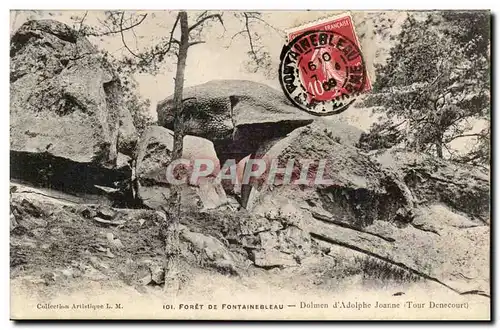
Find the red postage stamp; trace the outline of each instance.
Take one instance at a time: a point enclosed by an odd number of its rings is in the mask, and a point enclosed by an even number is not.
[[[325,19],[292,29],[287,32],[287,45],[283,48],[280,65],[280,82],[286,95],[295,105],[308,112],[317,115],[330,115],[339,113],[346,110],[354,101],[357,95],[370,91],[372,87],[366,72],[365,64],[354,28],[352,18],[348,13],[337,17]]]

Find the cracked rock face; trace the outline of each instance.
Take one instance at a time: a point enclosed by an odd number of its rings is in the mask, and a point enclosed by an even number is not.
[[[292,196],[292,191],[308,191],[311,197],[310,203],[316,204],[321,208],[336,215],[341,221],[359,227],[367,226],[377,219],[406,223],[411,220],[412,199],[403,183],[389,172],[382,169],[367,156],[362,154],[360,150],[348,144],[343,144],[341,138],[320,125],[313,124],[296,130],[291,133],[285,138],[268,146],[263,145],[256,155],[268,161],[278,161],[279,167],[283,168],[287,166],[288,160],[294,160],[294,173],[291,180],[297,180],[302,169],[300,161],[305,159],[315,162],[309,168],[310,184],[306,185],[293,184],[284,186]],[[266,198],[266,193],[282,183],[276,179],[273,184],[263,181],[256,181],[248,204],[250,209]],[[319,168],[319,160],[325,163],[323,174]],[[331,183],[317,184],[318,179],[329,180]]]
[[[171,185],[167,178],[167,168],[171,161],[171,155],[173,148],[173,132],[165,128],[158,126],[151,126],[142,134],[138,147],[138,155],[136,163],[136,173],[138,185],[138,193],[139,197],[146,206],[153,208],[157,208],[165,204],[165,198],[170,195],[170,189]],[[215,183],[213,177],[206,177],[199,180],[190,187],[183,185],[183,203],[187,203],[194,209],[202,208],[207,209],[213,209],[227,202],[225,191],[220,183]],[[208,159],[214,162],[214,167],[219,167],[218,160],[211,142],[202,138],[188,135],[184,137],[183,158],[187,160],[202,159]]]
[[[421,204],[427,204],[431,202],[437,202],[447,205],[456,212],[465,213],[473,219],[485,223],[489,223],[490,217],[490,190],[489,173],[485,170],[466,164],[461,164],[444,161],[428,155],[392,150],[374,154],[370,156],[388,170],[393,172],[401,178],[413,193],[417,202]]]
[[[92,163],[114,167],[119,153],[132,155],[136,137],[131,115],[122,102],[120,82],[111,67],[90,43],[65,24],[52,20],[28,21],[12,36],[11,43],[10,85],[11,99],[11,150],[20,152],[39,153],[47,153],[81,163]]]
[[[191,87],[185,89],[183,95],[184,103],[183,118],[186,134],[203,137],[213,142],[218,155],[223,163],[225,159],[232,158],[238,160],[257,150],[261,143],[277,137],[283,137],[294,129],[311,123],[315,118],[292,106],[282,93],[266,85],[250,81],[240,80],[215,80],[203,84]],[[157,107],[159,125],[173,130],[173,94],[159,103]]]
[[[488,274],[481,274],[477,270],[488,269],[489,229],[487,218],[489,194],[487,175],[481,171],[458,167],[452,163],[444,161],[433,162],[429,157],[404,153],[392,155],[391,161],[384,162],[382,155],[367,155],[319,127],[311,125],[294,131],[287,137],[269,147],[262,146],[261,157],[283,161],[279,166],[284,167],[287,159],[327,159],[324,177],[333,180],[332,184],[308,186],[273,184],[255,182],[250,197],[250,213],[261,223],[278,223],[271,226],[254,225],[246,239],[251,249],[255,265],[265,268],[297,266],[307,260],[320,263],[319,251],[338,259],[340,251],[351,251],[369,271],[376,272],[390,269],[392,274],[400,273],[409,278],[413,277],[434,282],[458,293],[476,290],[489,292]],[[290,237],[290,227],[295,235]],[[463,174],[468,170],[470,175]]]

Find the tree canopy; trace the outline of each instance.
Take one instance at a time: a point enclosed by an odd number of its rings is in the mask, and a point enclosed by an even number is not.
[[[362,147],[370,149],[402,145],[416,151],[433,153],[438,157],[473,163],[489,163],[490,105],[490,15],[484,11],[471,11],[465,12],[446,11],[429,13],[423,18],[417,18],[410,11],[386,63],[376,66],[376,81],[373,87],[374,93],[369,95],[364,102],[366,106],[374,106],[376,111],[385,113],[386,119],[374,124],[369,134],[365,134],[360,141]],[[449,145],[458,138],[475,137],[476,145],[465,155],[461,155]],[[471,131],[478,121],[484,121],[482,130],[478,132]]]

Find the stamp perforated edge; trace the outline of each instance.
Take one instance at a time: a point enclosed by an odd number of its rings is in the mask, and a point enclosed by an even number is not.
[[[337,15],[333,15],[327,16],[311,21],[302,24],[297,26],[286,29],[284,31],[286,35],[285,39],[287,44],[290,42],[289,35],[296,32],[313,27],[313,26],[341,19],[346,17],[350,18],[351,23],[351,27],[355,40],[353,40],[357,45],[362,55],[363,51],[358,36],[356,32],[354,20],[350,11],[346,11]],[[372,80],[367,69],[366,72],[367,82],[369,86],[369,91],[373,88],[372,84]]]
[[[327,16],[311,21],[302,24],[297,26],[286,29],[284,31],[286,34],[286,41],[290,43],[289,36],[290,34],[302,30],[307,29],[316,25],[325,23],[343,18],[348,17],[352,20],[350,21],[353,22],[352,16],[350,12],[345,12],[340,14],[332,16]],[[353,27],[353,32],[356,32],[355,31]],[[359,44],[359,40],[357,40]],[[357,39],[357,35],[356,38]]]

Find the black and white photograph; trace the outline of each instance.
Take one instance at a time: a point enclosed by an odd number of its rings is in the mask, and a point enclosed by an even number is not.
[[[132,320],[491,320],[491,202],[490,198],[491,132],[491,12],[487,10],[92,10],[11,10],[10,15],[10,78],[9,82],[10,172],[10,316],[11,320],[98,319]]]

